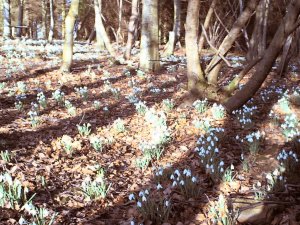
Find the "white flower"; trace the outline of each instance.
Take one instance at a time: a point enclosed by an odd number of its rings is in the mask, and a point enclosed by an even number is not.
[[[166,201],[165,204],[167,208],[169,205],[169,201]]]
[[[170,179],[174,180],[175,178],[173,173],[170,177]]]
[[[138,201],[137,203],[137,207],[141,208],[142,207],[142,203]]]
[[[173,181],[172,185],[173,187],[177,186],[177,182],[175,181]]]
[[[147,201],[146,197],[144,196],[143,195],[142,200],[143,202]]]
[[[145,193],[145,194],[149,195],[149,192],[146,188]]]
[[[21,217],[18,222],[20,225],[22,225],[27,224],[27,221],[22,217]]]
[[[197,180],[196,177],[192,177],[192,181],[194,184]]]
[[[157,190],[159,190],[163,188],[161,184],[159,183],[157,186]]]
[[[144,191],[140,191],[139,193],[139,197],[141,197],[145,195]]]
[[[185,182],[182,180],[180,182],[181,185],[184,185]]]
[[[130,202],[131,201],[135,199],[135,198],[134,194],[130,194],[129,197]]]

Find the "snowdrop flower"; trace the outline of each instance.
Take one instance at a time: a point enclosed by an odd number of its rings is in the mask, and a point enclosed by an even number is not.
[[[171,180],[174,180],[175,178],[173,173],[170,177]]]
[[[144,196],[143,195],[142,200],[143,202],[147,201],[146,197]]]
[[[234,170],[234,166],[235,165],[231,164],[231,170]]]
[[[219,166],[224,166],[224,162],[222,160],[219,164]]]
[[[224,172],[224,168],[222,166],[220,169],[221,174],[222,173]]]
[[[269,172],[266,176],[266,179],[271,180],[273,180],[273,178],[271,174]]]
[[[197,180],[196,177],[192,177],[192,181],[194,184]]]
[[[159,190],[163,188],[161,184],[159,183],[157,186],[157,190]]]
[[[130,225],[135,225],[134,221],[132,221],[131,220]]]
[[[134,194],[130,194],[129,197],[130,202],[131,201],[135,199],[135,198]]]
[[[175,181],[173,181],[172,186],[173,187],[177,186],[177,182]]]
[[[169,201],[166,201],[165,204],[167,208],[169,205]]]
[[[177,169],[173,172],[178,176],[180,176],[180,173],[178,169]]]
[[[23,217],[21,217],[18,222],[20,225],[24,225],[28,223],[27,222]]]
[[[149,192],[146,188],[145,193],[145,194],[149,195]]]
[[[258,187],[261,187],[262,186],[261,182],[258,181],[257,184]]]
[[[137,203],[137,207],[141,208],[142,207],[142,203],[138,201]]]
[[[180,182],[181,185],[184,185],[185,182],[182,180]]]
[[[140,191],[139,193],[139,197],[141,197],[145,195],[144,192],[145,191]]]

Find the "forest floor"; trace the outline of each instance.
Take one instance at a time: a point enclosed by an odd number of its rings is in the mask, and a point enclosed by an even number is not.
[[[61,74],[59,70],[61,49],[61,42],[50,46],[41,41],[14,42],[1,46],[0,53],[0,205],[0,224],[18,224],[21,217],[30,222],[47,221],[55,214],[54,224],[193,224],[213,224],[213,219],[220,224],[231,224],[235,221],[253,224],[300,224],[300,169],[296,153],[300,158],[299,119],[300,74],[297,66],[290,66],[285,78],[278,79],[274,69],[258,93],[247,104],[247,108],[231,115],[225,113],[221,107],[210,102],[202,101],[196,106],[184,104],[182,100],[185,94],[186,66],[183,51],[177,51],[175,56],[164,60],[161,70],[155,74],[145,74],[138,70],[138,55],[134,55],[130,66],[113,64],[106,52],[97,52],[94,47],[76,43],[73,67],[71,74]],[[241,70],[245,59],[241,56],[232,55],[227,57],[235,67],[223,70],[221,83],[226,83]],[[142,143],[158,143],[150,149],[159,154],[147,161],[146,153],[149,149]],[[35,211],[39,208],[48,209],[49,215],[35,216]],[[13,184],[17,190],[9,197],[2,197],[13,189]],[[82,127],[89,122],[91,131]],[[52,94],[58,89],[65,94]],[[205,55],[202,60],[206,62],[210,55]],[[84,131],[80,134],[78,124]],[[157,137],[165,139],[157,141]],[[23,195],[18,197],[18,191]]]

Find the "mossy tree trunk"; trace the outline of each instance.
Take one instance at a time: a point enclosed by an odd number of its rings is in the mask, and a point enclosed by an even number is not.
[[[159,70],[160,66],[159,57],[159,28],[158,24],[159,20],[158,13],[158,0],[143,0],[142,17],[142,29],[141,36],[140,69],[147,72],[155,71]]]
[[[138,24],[139,10],[139,0],[133,0],[132,3],[131,11],[131,15],[128,27],[128,35],[126,49],[124,54],[124,58],[127,60],[129,60],[131,56],[131,50],[133,45],[135,41],[135,36]]]
[[[63,56],[62,60],[63,60],[61,68],[62,73],[63,72],[70,72],[71,67],[72,63],[73,53],[73,34],[75,22],[78,15],[79,5],[79,0],[72,0],[70,8],[67,16],[65,20],[65,29],[66,27],[65,33],[65,37],[63,49]]]

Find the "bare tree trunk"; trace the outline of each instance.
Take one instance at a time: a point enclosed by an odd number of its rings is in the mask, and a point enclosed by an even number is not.
[[[62,30],[61,29],[62,39],[66,38],[65,37],[65,21],[64,23],[66,15],[65,0],[62,0],[61,6],[62,10],[61,14],[62,24],[61,24],[62,26],[61,28]]]
[[[101,13],[98,0],[94,0],[95,16],[95,26],[96,34],[97,46],[99,50],[104,50],[105,48],[104,42],[102,37],[101,34],[101,26],[100,28],[99,24],[102,23]]]
[[[102,0],[94,0],[95,10],[95,15],[98,14],[97,19],[97,23],[96,21],[95,23],[97,37],[97,41],[98,43],[98,38],[101,38],[103,41],[106,48],[110,54],[111,56],[115,57],[115,52],[111,44],[108,36],[104,27],[103,22],[101,17],[102,11]],[[97,12],[96,14],[96,10],[97,8]],[[96,18],[95,17],[95,22],[96,20]],[[99,12],[98,10],[99,8]]]
[[[200,1],[198,0],[189,0],[188,3],[186,22],[185,27],[186,25],[185,44],[186,47],[187,65],[188,89],[191,90],[195,88],[196,83],[203,81],[204,81],[203,71],[202,71],[200,63],[200,59],[197,46],[198,46],[198,33],[199,25],[200,5]]]
[[[169,32],[169,39],[167,44],[166,45],[165,50],[163,54],[164,57],[170,56],[170,55],[174,54],[174,51],[176,44],[178,41],[180,37],[180,31],[181,25],[180,27],[181,19],[181,1],[179,0],[173,0],[174,2],[174,20],[173,31]]]
[[[159,23],[158,16],[158,0],[143,0],[142,19],[142,29],[141,36],[140,69],[148,72],[152,71],[156,71],[160,68],[159,55],[159,30],[158,21]]]
[[[259,1],[260,0],[250,0],[246,8],[236,21],[228,34],[223,41],[218,50],[219,53],[215,55],[209,64],[205,72],[208,74],[208,82],[212,84],[216,84],[218,80],[218,75],[222,65],[221,62],[221,57],[218,55],[221,54],[225,56],[231,48],[233,44],[238,37],[241,31],[245,26],[247,22],[250,18],[256,7]]]
[[[95,37],[96,35],[96,31],[95,26],[90,33],[89,38],[88,36],[87,44],[91,44],[91,43]]]
[[[212,0],[212,2],[209,9],[204,22],[204,29],[207,30],[209,26],[212,16],[214,12],[215,7],[217,2],[217,0]],[[202,31],[199,41],[199,54],[200,54],[203,48],[204,44],[205,37],[203,32]]]
[[[18,0],[18,22],[17,27],[18,25],[17,32],[16,36],[19,38],[21,37],[22,33],[22,28],[21,28],[23,24],[23,14],[24,4],[24,0]]]
[[[139,0],[133,0],[132,3],[131,14],[130,21],[128,27],[128,37],[127,41],[126,50],[124,55],[124,59],[129,60],[131,56],[131,50],[135,40],[135,33],[137,29],[139,13],[138,7],[139,9]]]
[[[256,14],[255,24],[253,32],[251,37],[250,44],[247,56],[247,59],[250,61],[255,59],[256,58],[261,57],[264,52],[266,48],[266,43],[267,25],[268,5],[269,0],[261,0],[261,1],[257,7]]]
[[[3,31],[3,38],[6,39],[10,39],[11,37],[11,23],[10,6],[10,0],[3,0]]]
[[[119,14],[118,23],[117,38],[116,43],[117,41],[117,46],[119,46],[119,42],[121,38],[122,40],[121,30],[122,20],[123,4],[123,0],[117,0],[119,7]]]
[[[61,71],[64,72],[70,72],[71,67],[72,63],[73,53],[73,34],[75,22],[78,15],[79,1],[80,0],[72,0],[70,8],[67,16],[65,20],[65,25],[66,29],[65,36],[63,51],[63,62],[61,67]]]
[[[27,28],[25,36],[28,38],[32,38],[32,32],[31,19],[29,11],[29,7],[28,0],[24,0],[24,24],[26,24]]]
[[[52,43],[54,34],[54,19],[53,4],[53,0],[49,0],[50,4],[49,13],[50,11],[50,26],[48,40],[51,44]]]
[[[280,53],[285,42],[287,38],[295,29],[295,25],[299,15],[300,11],[300,0],[291,0],[287,9],[287,13],[280,24],[269,46],[265,52],[262,59],[255,68],[255,72],[249,81],[245,84],[241,90],[237,91],[237,93],[228,100],[224,105],[229,112],[230,112],[240,107],[244,104],[256,93],[263,83],[268,75],[271,69],[274,62]]]
[[[41,37],[42,39],[46,39],[47,35],[47,20],[46,22],[47,18],[47,7],[46,0],[42,0],[42,22],[41,33]]]

